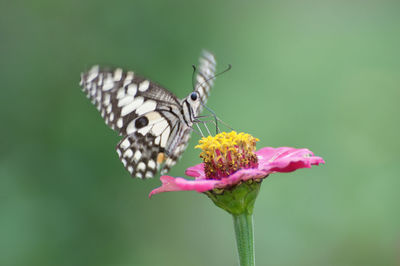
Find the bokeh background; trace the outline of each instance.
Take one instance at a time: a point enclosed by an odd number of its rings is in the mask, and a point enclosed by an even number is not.
[[[307,147],[326,160],[325,165],[292,173],[273,175],[264,181],[255,209],[256,257],[257,265],[400,265],[399,162],[400,7],[398,1],[123,1],[83,1],[17,0],[0,2],[0,122],[0,265],[116,265],[237,265],[232,219],[228,214],[214,206],[206,196],[192,192],[166,193],[147,199],[148,193],[161,184],[158,178],[145,181],[131,179],[120,163],[114,148],[120,138],[104,124],[100,116],[78,87],[80,73],[96,63],[132,69],[162,84],[182,98],[191,91],[192,64],[196,64],[202,48],[215,52],[220,70],[232,63],[233,69],[217,79],[208,104],[226,122],[237,130],[250,133],[261,139],[257,146],[280,146]],[[180,162],[169,174],[182,177],[185,168],[199,162],[198,151],[193,148],[199,137],[194,135],[190,146]]]

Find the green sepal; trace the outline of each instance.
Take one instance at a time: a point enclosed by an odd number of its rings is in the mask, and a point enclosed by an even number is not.
[[[260,189],[262,179],[258,180],[253,180],[252,179],[242,182],[237,185],[228,188],[220,189],[215,189],[208,191],[204,192],[214,203],[214,204],[228,212],[233,215],[246,214],[252,214],[253,212],[254,204]]]

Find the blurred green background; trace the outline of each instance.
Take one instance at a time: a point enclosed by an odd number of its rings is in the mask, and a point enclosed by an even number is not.
[[[114,148],[120,138],[105,125],[97,111],[86,98],[78,86],[80,73],[96,63],[132,69],[162,84],[182,98],[191,91],[191,65],[196,63],[202,48],[215,52],[220,70],[232,63],[233,69],[217,79],[208,104],[225,121],[238,130],[250,133],[261,139],[257,146],[280,146],[307,147],[326,160],[326,165],[288,174],[276,174],[265,180],[255,208],[256,260],[259,265],[400,265],[399,162],[400,6],[398,1],[96,1],[8,0],[0,2],[0,81],[2,94],[0,98],[0,265],[116,265],[237,265],[232,218],[203,195],[193,192],[165,193],[148,200],[148,192],[161,184],[158,178],[145,181],[131,179],[118,159]],[[199,151],[193,149],[199,137],[194,135],[184,158],[169,172],[173,176],[182,176],[185,168],[199,162]]]

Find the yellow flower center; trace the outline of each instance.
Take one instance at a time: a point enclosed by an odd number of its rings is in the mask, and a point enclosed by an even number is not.
[[[207,178],[212,179],[220,179],[230,175],[242,168],[253,168],[258,166],[258,162],[256,154],[254,153],[257,139],[250,135],[245,133],[238,133],[233,131],[229,133],[223,132],[213,137],[212,136],[204,137],[199,140],[199,145],[195,146],[195,148],[200,148],[202,151],[199,156],[204,160],[205,168],[205,173]]]

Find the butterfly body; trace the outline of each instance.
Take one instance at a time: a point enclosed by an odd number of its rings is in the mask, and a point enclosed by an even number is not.
[[[122,163],[133,177],[146,178],[153,177],[162,166],[161,174],[166,173],[177,161],[185,149],[189,140],[193,125],[207,99],[209,91],[213,84],[212,78],[215,70],[215,58],[210,52],[203,52],[200,61],[199,69],[196,79],[195,89],[185,98],[179,99],[172,93],[154,82],[138,76],[133,71],[124,71],[119,68],[114,70],[104,69],[94,65],[88,72],[82,74],[80,85],[88,97],[100,112],[107,125],[119,133],[123,137],[116,147],[117,152]]]

